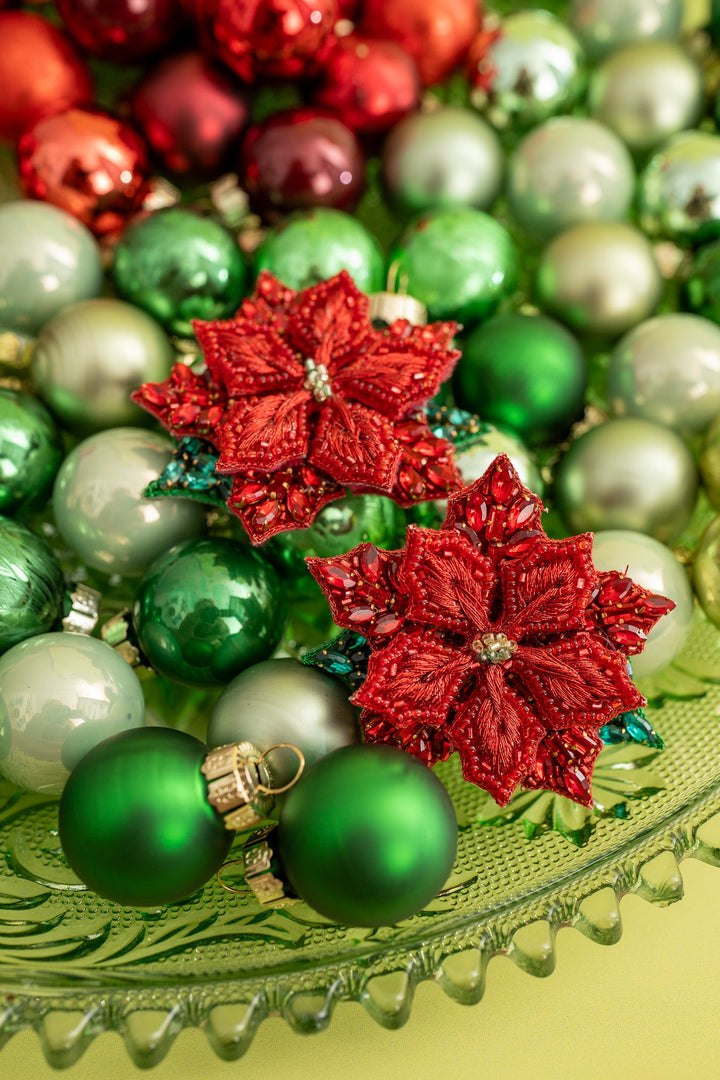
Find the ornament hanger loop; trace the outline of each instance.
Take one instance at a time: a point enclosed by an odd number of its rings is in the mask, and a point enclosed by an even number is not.
[[[244,859],[240,858],[235,858],[225,862],[217,871],[215,877],[222,888],[231,893],[238,895],[247,891],[247,887],[240,888],[227,884],[222,877],[223,873],[230,867],[236,864],[244,863]]]
[[[279,742],[268,748],[260,755],[257,763],[260,764],[273,750],[285,748],[292,750],[296,755],[298,759],[298,768],[292,780],[284,786],[279,788],[269,788],[261,783],[257,785],[257,789],[267,795],[275,796],[286,792],[297,783],[304,771],[306,760],[304,755],[298,747],[290,743],[283,742]]]

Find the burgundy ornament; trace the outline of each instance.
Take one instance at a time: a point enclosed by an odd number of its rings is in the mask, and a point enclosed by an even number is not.
[[[162,165],[177,174],[216,176],[227,163],[230,155],[239,143],[249,119],[249,107],[246,95],[230,74],[219,69],[201,52],[188,52],[165,59],[147,75],[138,87],[132,100],[133,119]]]
[[[364,185],[364,158],[355,134],[339,119],[326,111],[307,107],[276,113],[264,122],[249,129],[243,143],[240,161],[240,175],[254,210],[269,219],[296,209],[306,209],[321,206],[345,210],[352,209],[361,195]]]
[[[18,154],[21,186],[28,196],[55,204],[75,216],[99,236],[113,235],[121,231],[127,218],[138,209],[147,193],[150,167],[144,140],[130,126],[100,110],[75,108],[41,121],[20,140]]]
[[[85,50],[99,57],[116,62],[129,62],[160,52],[173,42],[181,26],[181,8],[178,0],[57,0],[58,11],[68,31]]]
[[[442,80],[462,61],[469,46],[481,26],[478,0],[364,0],[361,29],[369,35],[396,40],[417,63],[423,85],[431,85]]]

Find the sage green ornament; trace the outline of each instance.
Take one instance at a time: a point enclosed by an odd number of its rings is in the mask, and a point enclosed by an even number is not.
[[[148,484],[159,476],[174,454],[174,445],[168,437],[135,428],[115,428],[95,434],[77,445],[65,459],[56,477],[53,492],[53,505],[57,526],[64,539],[84,563],[109,574],[133,574],[141,572],[159,555],[172,545],[197,534],[204,523],[204,508],[188,499],[148,499],[143,494]]]
[[[572,227],[557,235],[543,251],[537,270],[536,290],[540,306],[579,332],[613,337],[623,333],[654,312],[662,296],[663,280],[651,245],[639,230],[624,222],[590,222]]]
[[[689,276],[683,285],[683,298],[685,306],[697,314],[720,325],[720,241],[716,241],[701,247],[694,256]]]
[[[587,376],[584,356],[575,338],[560,324],[544,316],[505,313],[497,315],[471,332],[464,341],[463,354],[454,372],[454,384],[458,404],[491,422],[510,429],[531,446],[561,437],[582,413]]]
[[[9,518],[0,517],[0,654],[25,639],[50,630],[61,615],[64,585],[63,575],[59,562],[46,542],[23,525]]]
[[[140,644],[152,667],[167,677],[195,686],[222,686],[245,668],[269,657],[282,637],[286,616],[286,603],[279,576],[271,564],[249,546],[224,538],[198,538],[181,542],[159,556],[148,569],[137,591],[133,607],[133,622]]]
[[[48,493],[63,456],[61,439],[53,418],[37,398],[26,393],[0,388],[0,512],[7,513],[26,508],[43,501]]]
[[[715,509],[720,510],[720,413],[709,427],[706,433],[699,461],[701,478],[707,495]]]
[[[720,412],[720,327],[699,316],[683,313],[667,313],[640,323],[620,340],[612,353],[607,371],[607,399],[613,413],[618,416],[637,416],[658,422],[686,434],[703,432]]]
[[[310,211],[292,214],[269,231],[255,253],[254,270],[256,275],[263,270],[269,271],[290,288],[300,290],[331,277],[345,268],[361,292],[370,293],[382,289],[385,283],[383,254],[377,241],[362,225],[349,214],[329,208],[317,208]]]
[[[395,274],[405,290],[426,306],[431,319],[456,319],[465,324],[488,317],[515,288],[519,270],[519,255],[508,231],[490,216],[480,210],[458,207],[439,211],[424,217],[410,225],[391,250],[388,261],[390,272]]]
[[[502,429],[490,423],[482,423],[480,432],[471,439],[455,447],[454,460],[464,483],[469,486],[483,474],[498,454],[505,454],[510,460],[522,484],[541,497],[545,487],[536,460],[520,438],[512,432]],[[439,506],[445,507],[447,503],[441,502]]]
[[[640,41],[673,40],[679,38],[683,20],[684,0],[571,0],[569,14],[570,23],[581,41],[589,57],[597,59],[627,45]]]
[[[141,685],[132,667],[105,642],[82,634],[49,633],[35,636],[14,646],[0,660],[0,746],[0,773],[19,786],[52,795],[60,794],[70,773],[89,750],[108,737],[144,723],[144,701]]]
[[[98,295],[102,287],[103,273],[98,245],[89,230],[73,216],[48,203],[31,200],[20,199],[0,204],[0,330],[10,330],[34,336],[46,322],[67,306]]]
[[[720,135],[702,131],[690,131],[673,136],[650,160],[641,174],[638,186],[639,225],[650,236],[662,235],[683,242],[703,242],[720,234]]]
[[[283,806],[278,827],[278,845],[284,871],[300,897],[321,914],[341,924],[353,926],[387,926],[417,913],[439,893],[451,870],[457,850],[457,825],[453,805],[442,783],[424,764],[401,751],[383,745],[363,745],[340,748],[309,767],[288,795]]]
[[[573,442],[556,467],[554,493],[556,507],[569,530],[573,534],[604,529],[630,530],[645,533],[664,543],[670,543],[680,535],[690,520],[697,496],[697,472],[692,455],[680,436],[665,426],[640,418],[612,419],[589,430]]]
[[[31,366],[33,384],[38,394],[66,427],[78,436],[125,425],[147,425],[148,415],[130,399],[130,394],[143,383],[161,381],[169,375],[174,361],[174,352],[166,335],[158,323],[138,307],[117,299],[94,299],[71,305],[54,317],[43,329],[36,343]]]
[[[715,517],[706,528],[695,550],[693,560],[693,585],[699,601],[705,613],[714,625],[720,627],[720,517]]]
[[[592,119],[572,116],[552,118],[534,128],[517,146],[508,163],[508,197],[511,211],[519,224],[537,236],[548,237],[570,226],[590,221],[621,221],[628,212],[634,195],[635,171],[628,149],[610,129]]]
[[[192,336],[192,319],[217,320],[235,313],[243,296],[247,273],[243,256],[236,240],[228,230],[216,220],[180,207],[172,207],[155,213],[136,224],[130,224],[125,230],[115,250],[113,266],[113,281],[120,296],[142,308],[157,319],[169,332],[186,337]]]
[[[93,891],[122,905],[148,907],[177,903],[203,886],[222,866],[235,833],[225,828],[222,817],[207,801],[207,784],[200,770],[208,749],[189,734],[168,728],[150,727],[114,736],[87,754],[74,770],[66,786],[59,807],[59,837],[65,857],[75,873]]]

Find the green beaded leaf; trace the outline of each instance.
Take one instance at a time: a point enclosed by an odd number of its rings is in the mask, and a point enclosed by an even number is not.
[[[149,484],[144,493],[146,497],[156,497],[171,496],[194,499],[217,506],[224,506],[230,493],[231,483],[228,477],[217,474],[215,468],[218,458],[218,451],[208,442],[196,437],[188,437],[179,441],[172,459],[167,465],[160,476]]]

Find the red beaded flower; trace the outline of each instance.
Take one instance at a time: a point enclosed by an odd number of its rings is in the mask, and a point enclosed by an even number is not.
[[[386,331],[375,330],[368,317],[368,301],[344,271],[332,279],[299,292],[285,288],[269,273],[260,274],[254,296],[244,302],[234,319],[193,323],[208,369],[200,375],[179,364],[165,382],[145,384],[132,398],[153,414],[178,438],[196,435],[209,440],[220,449],[217,471],[234,477],[229,506],[239,516],[254,543],[258,543],[283,530],[308,526],[323,505],[349,491],[384,493],[403,505],[444,497],[462,483],[452,459],[452,444],[432,434],[421,409],[451,372],[460,353],[450,346],[458,325],[446,321],[419,328],[399,319]]]
[[[600,748],[599,728],[616,716],[645,704],[628,675],[626,654],[639,651],[652,625],[675,605],[671,601],[651,594],[618,573],[597,573],[591,560],[592,534],[556,541],[546,536],[539,522],[543,503],[521,484],[508,458],[500,455],[477,482],[449,498],[447,518],[439,531],[410,526],[405,550],[385,553],[365,543],[340,558],[308,558],[309,569],[328,597],[335,622],[365,635],[371,647],[367,678],[352,700],[364,708],[361,720],[366,740],[396,744],[431,765],[458,750],[465,778],[488,790],[501,805],[507,803],[517,785],[548,788],[581,803],[591,804],[590,775]]]

